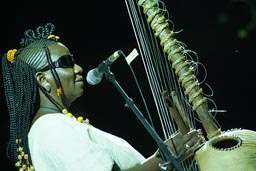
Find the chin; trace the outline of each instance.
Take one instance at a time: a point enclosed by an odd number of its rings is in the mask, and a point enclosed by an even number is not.
[[[84,94],[84,90],[82,89],[78,91],[78,89],[76,90],[77,92],[77,98],[78,98]]]
[[[83,94],[83,93],[84,92],[80,93],[74,96],[74,97],[72,101],[73,102],[80,98]]]

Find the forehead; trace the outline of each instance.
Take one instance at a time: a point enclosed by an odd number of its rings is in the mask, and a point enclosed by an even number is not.
[[[66,46],[59,42],[58,42],[54,44],[50,46],[49,45],[50,54],[51,52],[51,57],[53,61],[57,60],[58,58],[64,55],[71,55],[69,50]]]

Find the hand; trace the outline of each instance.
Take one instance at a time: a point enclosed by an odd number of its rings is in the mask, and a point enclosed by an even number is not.
[[[199,129],[197,130],[194,129],[183,135],[180,133],[182,132],[178,132],[174,134],[167,140],[165,142],[168,146],[178,161],[182,161],[193,155],[196,150],[204,144],[205,139],[202,133],[202,130]]]

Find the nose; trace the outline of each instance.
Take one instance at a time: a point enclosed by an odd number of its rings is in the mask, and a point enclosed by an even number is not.
[[[80,75],[83,71],[83,68],[79,65],[75,64],[74,67],[74,71],[76,74],[80,73]]]

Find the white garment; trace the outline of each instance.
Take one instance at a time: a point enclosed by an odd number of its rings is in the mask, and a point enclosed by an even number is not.
[[[29,145],[32,161],[36,171],[111,171],[114,163],[118,165],[121,170],[129,168],[142,162],[145,158],[127,142],[124,140],[111,134],[105,132],[85,123],[81,123],[60,113],[48,114],[41,117],[35,122],[30,130],[28,137],[29,141]]]

